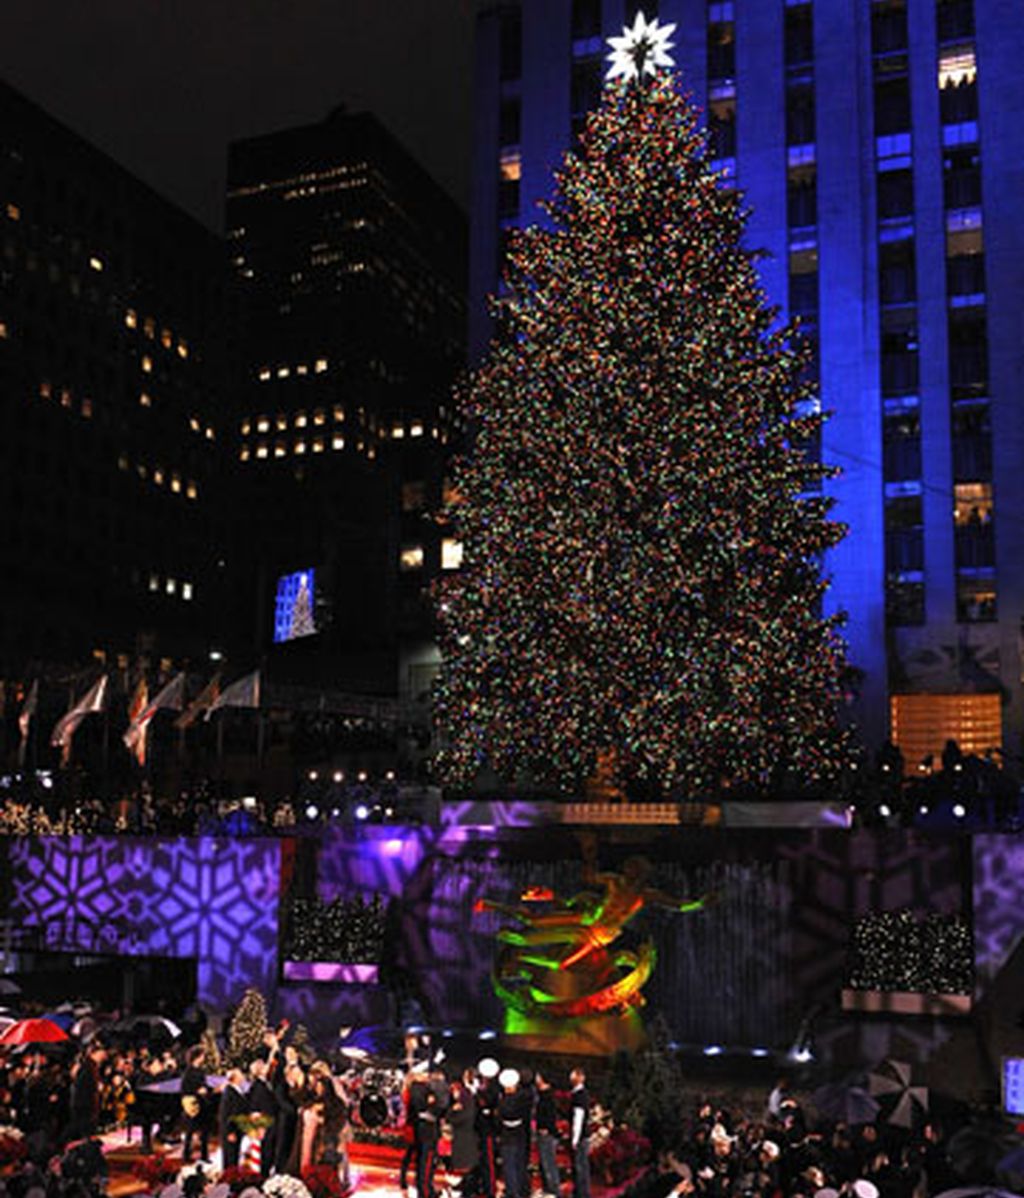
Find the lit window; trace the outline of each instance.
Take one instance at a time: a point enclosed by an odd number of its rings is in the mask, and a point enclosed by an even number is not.
[[[269,368],[265,367],[260,369],[259,373],[259,377],[260,381],[266,381],[270,380],[271,376],[271,372]]]
[[[15,203],[7,203],[6,208],[6,216],[13,221],[19,221],[21,216],[21,210]]]
[[[328,360],[325,358],[316,359],[315,368],[315,373],[321,373],[326,372],[328,365]]]
[[[277,370],[277,377],[283,379],[289,377],[290,371],[288,366],[280,366]]]
[[[153,480],[156,485],[163,485],[164,479],[163,468],[158,466],[154,468],[153,475]]]
[[[88,419],[92,417],[93,413],[93,406],[91,398],[83,398],[81,405],[81,413],[84,418]]]
[[[409,571],[422,568],[424,563],[424,551],[422,545],[410,545],[402,548],[400,555],[400,567],[402,570]]]
[[[177,345],[177,353],[180,358],[187,359],[189,352],[187,343],[184,341],[179,341]]]
[[[143,479],[147,478],[148,472],[146,465],[143,463],[138,463],[136,467],[138,476]]]
[[[268,458],[268,446],[264,443],[262,443],[257,446],[256,453],[257,458],[264,459]]]
[[[303,411],[298,411],[294,417],[294,426],[297,428],[304,428],[307,424],[307,414]]]
[[[304,363],[296,365],[296,375],[304,376],[308,374],[308,365]]]
[[[269,431],[270,423],[268,416],[260,416],[257,421],[257,432],[264,433]]]
[[[47,381],[42,381],[39,388],[39,393],[41,397],[47,399],[51,398],[52,392],[52,385]]]
[[[341,405],[335,405],[333,409],[333,418],[335,422],[343,422],[345,415],[344,407]]]
[[[153,366],[152,358],[148,355],[144,355],[141,360],[141,368],[143,372],[150,373],[152,372]]]
[[[500,175],[503,182],[518,182],[521,177],[521,153],[517,150],[503,153],[500,159]]]
[[[461,567],[463,560],[463,544],[460,540],[453,538],[443,538],[441,548],[441,565],[443,570],[455,570]]]
[[[391,432],[392,439],[403,439],[405,435],[404,425],[397,423],[393,425]]]
[[[152,398],[147,392],[141,392],[139,398],[139,405],[146,408],[152,407]]]
[[[982,482],[954,484],[954,523],[959,526],[983,526],[991,523],[993,511],[992,483]]]
[[[242,435],[247,436],[251,430],[251,421],[246,417],[241,423],[240,430]]]
[[[325,446],[325,442],[323,437],[316,437],[312,443],[312,451],[315,453],[323,453]]]
[[[215,439],[215,432],[212,426],[207,426],[204,432],[205,438],[211,441]]]
[[[95,256],[91,256],[89,259],[89,265],[91,269],[97,272],[102,272],[104,265],[101,259]]]
[[[176,592],[177,586],[175,578],[168,577],[166,581],[165,586],[166,595],[174,595]]]
[[[372,461],[376,459],[376,446],[371,445],[367,451],[367,458]]]
[[[240,448],[239,455],[240,461],[245,462],[249,460],[250,456],[250,451],[248,445],[244,445]]]
[[[294,454],[301,455],[306,452],[306,444],[304,440],[299,440],[295,442],[293,450]]]
[[[123,454],[118,457],[118,468],[122,471],[127,471],[129,468],[129,463],[127,457]]]
[[[410,429],[410,437],[416,438],[422,436],[424,432],[424,426],[422,421],[417,420],[412,422]]]
[[[150,574],[148,582],[148,588],[150,592],[155,592],[159,590],[159,577],[155,574]]]
[[[72,408],[72,392],[67,388],[62,388],[60,398],[61,406],[68,409]]]
[[[147,317],[144,321],[143,330],[146,337],[152,340],[155,336],[155,331],[156,327],[154,317]]]
[[[919,764],[929,755],[939,758],[945,745],[954,739],[964,755],[981,754],[987,749],[1002,747],[1002,719],[999,693],[917,693],[892,695],[890,701],[891,737],[901,750],[908,764]]]
[[[172,492],[176,493],[180,493],[182,489],[182,484],[180,476],[172,473],[170,485]]]
[[[344,449],[344,437],[340,435],[334,435],[332,438],[332,450],[339,451]]]
[[[193,597],[193,584],[188,581],[183,581],[181,589],[181,598],[186,601],[191,601]]]
[[[173,345],[173,337],[171,331],[166,328],[162,329],[160,338],[162,346],[166,349],[171,349]]]
[[[197,417],[192,416],[189,421],[189,426],[192,431],[196,432],[200,431],[200,423]],[[248,431],[243,428],[243,432]]]
[[[318,426],[322,426],[326,420],[326,412],[322,409],[316,409],[313,414],[313,423]]]
[[[276,441],[274,447],[274,454],[275,458],[280,458],[286,456],[287,448],[285,443],[281,441]]]
[[[974,83],[976,78],[976,60],[974,46],[962,45],[943,50],[940,54],[938,68],[938,89]]]
[[[197,484],[193,481],[189,481],[186,488],[187,499],[196,500],[198,496],[198,491]]]
[[[138,320],[136,311],[132,309],[128,309],[125,314],[124,322],[126,326],[131,329],[137,329]]]

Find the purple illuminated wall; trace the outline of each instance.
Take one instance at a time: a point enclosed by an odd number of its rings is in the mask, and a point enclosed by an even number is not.
[[[979,992],[983,994],[1006,964],[1024,936],[1024,840],[1017,836],[999,835],[980,835],[973,838],[974,866],[974,912],[977,978]]]
[[[271,992],[276,980],[280,843],[272,840],[151,839],[117,837],[23,838],[10,843],[13,895],[11,918],[23,927],[37,927],[45,941],[57,949],[99,950],[126,955],[195,958],[197,962],[197,999],[214,1010],[235,1002],[248,984]]]

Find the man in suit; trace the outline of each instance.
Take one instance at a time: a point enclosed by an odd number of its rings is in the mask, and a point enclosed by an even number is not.
[[[274,1162],[275,1128],[277,1113],[277,1102],[273,1091],[267,1081],[268,1066],[266,1060],[258,1059],[250,1064],[250,1084],[248,1094],[248,1112],[268,1116],[273,1122],[266,1128],[261,1145],[261,1179],[266,1179]]]
[[[227,1083],[221,1093],[218,1109],[218,1131],[222,1152],[224,1169],[239,1166],[242,1131],[234,1121],[235,1117],[246,1113],[249,1109],[243,1072],[237,1068],[230,1068],[227,1074]]]

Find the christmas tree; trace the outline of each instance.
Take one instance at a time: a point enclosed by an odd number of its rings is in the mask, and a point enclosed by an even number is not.
[[[303,573],[299,579],[299,583],[293,603],[289,627],[288,640],[315,634],[316,630],[313,614],[308,574]]]
[[[227,1055],[231,1064],[245,1068],[256,1058],[262,1048],[264,1035],[267,1029],[267,1009],[264,997],[258,989],[250,987],[246,989],[230,1022]]]
[[[464,544],[463,568],[443,578],[436,591],[443,664],[437,691],[441,775],[448,782],[470,782],[483,767],[575,789],[611,760],[620,779],[650,792],[706,793],[739,783],[764,785],[788,770],[813,778],[828,774],[847,753],[837,714],[847,668],[837,618],[822,617],[821,557],[845,532],[828,514],[819,483],[833,472],[810,454],[822,422],[807,373],[809,350],[766,302],[743,233],[741,199],[713,169],[698,117],[667,71],[667,29],[640,19],[616,44],[615,67],[599,107],[556,177],[547,223],[513,235],[502,298],[494,305],[500,333],[460,399],[474,441],[453,472],[451,498],[442,517]]]

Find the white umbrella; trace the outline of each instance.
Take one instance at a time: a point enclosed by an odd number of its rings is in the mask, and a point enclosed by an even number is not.
[[[1022,1198],[1018,1194],[991,1186],[970,1186],[956,1188],[942,1192],[937,1198]]]
[[[887,1120],[891,1125],[909,1129],[913,1126],[915,1111],[927,1112],[929,1108],[929,1092],[927,1087],[911,1085],[912,1069],[908,1063],[887,1059],[880,1067],[880,1071],[868,1074],[868,1092],[875,1097],[885,1097],[894,1099],[894,1105]]]
[[[7,995],[9,996],[21,994],[21,988],[12,978],[0,977],[0,995]]]

